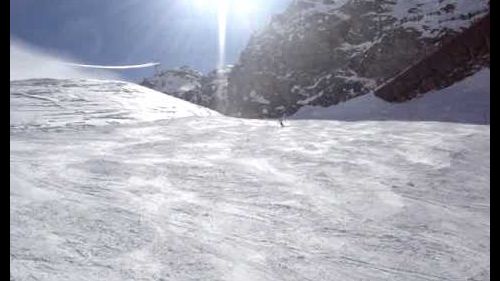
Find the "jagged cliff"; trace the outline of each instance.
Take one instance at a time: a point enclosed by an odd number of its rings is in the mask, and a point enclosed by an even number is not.
[[[227,112],[227,76],[231,69],[230,65],[224,69],[214,70],[207,74],[203,74],[186,66],[180,67],[182,68],[159,71],[152,77],[143,79],[141,85],[164,93],[187,101],[223,112]]]
[[[250,117],[277,117],[284,113],[291,114],[304,105],[330,106],[368,92],[406,68],[434,51],[442,41],[455,35],[465,28],[471,25],[472,21],[485,15],[488,10],[488,1],[451,0],[429,1],[386,0],[314,1],[294,1],[284,13],[273,18],[269,26],[251,38],[247,48],[243,52],[240,59],[229,76],[230,115]]]
[[[411,66],[407,69],[374,91],[378,97],[390,102],[404,102],[427,92],[444,88],[453,84],[476,72],[483,67],[489,67],[490,63],[490,14],[485,17],[480,19],[465,31],[442,45],[442,47],[432,54],[424,58],[416,64]]]
[[[175,97],[183,99],[199,105],[208,106],[210,105],[211,97],[207,95],[202,94],[202,83],[203,74],[186,66],[184,66],[178,69],[162,71],[158,71],[153,77],[144,79],[140,84]]]

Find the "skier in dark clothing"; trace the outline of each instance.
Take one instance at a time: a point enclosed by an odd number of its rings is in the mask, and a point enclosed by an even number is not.
[[[284,122],[286,115],[286,113],[284,113],[280,119],[279,117],[279,122],[281,127],[285,127]]]

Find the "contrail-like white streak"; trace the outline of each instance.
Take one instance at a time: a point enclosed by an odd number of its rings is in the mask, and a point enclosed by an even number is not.
[[[119,70],[144,68],[153,67],[159,65],[160,65],[160,63],[152,62],[150,63],[149,63],[134,65],[113,66],[101,65],[88,65],[84,64],[66,63],[65,64],[69,66],[85,68],[104,69],[115,69]]]

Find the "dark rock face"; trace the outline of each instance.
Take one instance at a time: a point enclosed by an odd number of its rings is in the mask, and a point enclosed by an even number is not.
[[[201,79],[202,91],[202,95],[210,100],[208,107],[222,113],[228,112],[228,102],[229,98],[227,94],[227,89],[228,81],[227,77],[231,70],[231,66],[227,66],[226,68],[212,71],[206,75]]]
[[[445,88],[473,74],[478,70],[484,67],[489,67],[490,63],[490,49],[489,45],[490,31],[490,14],[485,17],[480,19],[465,31],[445,44],[433,54],[425,58],[376,90],[375,95],[389,102],[403,102],[411,99],[429,91]]]
[[[205,106],[209,106],[211,101],[211,97],[203,94],[201,81],[204,75],[200,73],[186,66],[173,70],[160,71],[153,77],[144,79],[140,84],[144,86],[190,102]]]
[[[252,37],[248,45],[230,74],[228,88],[229,103],[227,114],[246,117],[278,117],[284,114],[291,114],[304,105],[330,106],[368,92],[433,51],[441,41],[460,32],[461,28],[468,27],[473,19],[483,16],[489,8],[486,1],[426,1],[387,0],[313,1],[294,1],[284,13],[274,17],[268,27]]]
[[[223,69],[213,71],[205,75],[186,66],[179,69],[160,71],[153,77],[144,79],[140,84],[144,86],[184,100],[222,112],[227,111],[227,76],[231,69],[230,65]]]

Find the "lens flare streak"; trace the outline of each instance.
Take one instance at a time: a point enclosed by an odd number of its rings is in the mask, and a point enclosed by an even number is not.
[[[229,5],[228,0],[219,0],[218,3],[218,34],[219,38],[218,43],[219,53],[218,68],[222,68],[224,66],[225,62],[226,35],[227,25],[227,21],[228,7]]]

